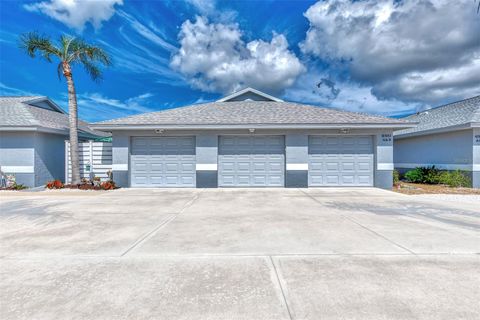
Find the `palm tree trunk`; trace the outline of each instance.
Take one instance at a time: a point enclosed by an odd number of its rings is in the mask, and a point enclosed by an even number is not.
[[[68,87],[69,130],[70,148],[70,156],[72,172],[72,177],[71,184],[78,184],[81,182],[80,175],[80,167],[78,147],[78,112],[76,94],[75,88],[72,75],[70,66],[68,63],[64,63],[63,66],[64,75],[66,79]]]

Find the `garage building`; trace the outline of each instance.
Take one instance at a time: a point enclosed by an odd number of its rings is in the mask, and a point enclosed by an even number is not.
[[[115,182],[124,187],[318,187],[341,186],[374,186],[382,188],[392,188],[393,156],[392,131],[414,127],[412,123],[407,121],[288,102],[251,88],[247,88],[213,102],[99,122],[93,125],[95,129],[111,132],[113,136],[113,170]]]

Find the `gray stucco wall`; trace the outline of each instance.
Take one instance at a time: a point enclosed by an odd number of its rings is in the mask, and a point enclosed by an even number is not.
[[[285,186],[290,188],[301,187],[303,188],[308,187],[308,133],[288,133],[285,139],[286,151],[285,149],[286,169]]]
[[[214,133],[205,133],[196,134],[196,163],[197,161],[196,170],[196,183],[198,188],[214,188],[218,186],[218,167],[217,163],[218,153],[218,135]]]
[[[112,135],[112,169],[113,179],[119,187],[129,187],[129,172],[130,146],[130,139],[131,137],[130,132],[120,131]]]
[[[473,187],[480,188],[480,129],[471,129],[432,134],[414,137],[400,139],[396,138],[394,142],[394,159],[395,167],[401,174],[416,167],[434,165],[439,169],[450,170],[461,170],[466,171],[471,178]]]
[[[59,179],[64,180],[64,160],[65,156],[64,143],[65,136],[45,133],[33,132],[0,132],[0,165],[5,173],[15,175],[17,183],[32,187],[44,185],[48,181],[54,179]]]
[[[394,139],[394,162],[396,167],[401,168],[405,167],[405,164],[419,164],[472,165],[472,130],[463,130],[444,133],[440,133],[414,137],[401,139]]]
[[[480,188],[480,128],[474,128],[472,133],[473,137],[472,142],[473,140],[472,157],[472,165],[473,169],[472,174],[472,183],[473,187],[478,188]]]
[[[66,136],[44,133],[35,133],[35,186],[45,185],[49,180],[60,179],[61,181],[65,181],[65,142]]]
[[[196,137],[197,179],[197,187],[214,187],[218,185],[217,181],[218,169],[217,165],[218,157],[218,136],[226,134],[252,134],[247,130],[207,130],[201,131],[179,130],[167,130],[160,134],[152,130],[134,130],[122,131],[112,131],[113,178],[119,186],[128,187],[130,178],[129,170],[130,160],[130,145],[132,136],[178,136],[187,135]],[[323,130],[278,130],[256,129],[254,135],[285,135],[285,152],[286,164],[285,187],[308,187],[308,135],[336,134],[340,134],[339,129]],[[393,157],[392,130],[368,129],[356,129],[350,131],[348,135],[370,135],[374,137],[375,170],[375,186],[388,189],[392,187]],[[381,136],[387,135],[387,143]]]
[[[374,152],[375,156],[374,169],[374,186],[380,188],[387,189],[391,189],[393,185],[393,168],[394,170],[393,161],[393,131],[389,130],[384,130],[374,136]]]
[[[34,147],[35,140],[33,132],[0,132],[0,165],[6,174],[14,174],[16,178],[17,183],[31,187],[35,187],[34,168],[34,161],[35,156]]]

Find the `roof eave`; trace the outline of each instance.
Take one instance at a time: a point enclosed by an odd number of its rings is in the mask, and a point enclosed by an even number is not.
[[[471,123],[467,123],[459,125],[445,127],[419,131],[400,134],[396,134],[393,136],[397,139],[409,138],[411,137],[427,135],[439,133],[444,133],[453,131],[466,130],[476,127],[480,127],[480,123],[474,122],[469,122]]]
[[[96,130],[106,131],[115,130],[144,130],[153,129],[186,130],[184,129],[193,130],[200,129],[207,130],[230,129],[345,129],[355,128],[368,129],[390,129],[401,130],[415,127],[417,124],[401,123],[360,123],[356,124],[348,123],[333,123],[331,124],[240,124],[242,125],[229,124],[199,125],[157,124],[134,125],[124,124],[112,124],[114,125],[102,124],[92,125],[90,126]]]
[[[0,131],[5,132],[36,132],[56,134],[63,135],[69,135],[69,129],[56,129],[39,126],[0,126]],[[87,138],[93,138],[100,137],[103,135],[97,135],[93,133],[90,133],[79,128],[78,133],[80,137]]]

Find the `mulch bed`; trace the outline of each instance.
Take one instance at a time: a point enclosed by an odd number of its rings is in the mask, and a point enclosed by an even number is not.
[[[457,188],[450,187],[446,185],[437,185],[421,184],[415,183],[401,182],[398,186],[394,186],[392,190],[399,193],[412,195],[419,194],[476,194],[480,195],[480,189],[469,188],[465,188],[461,187]]]

